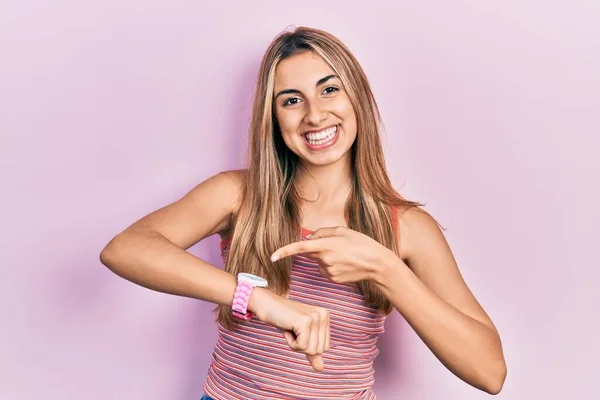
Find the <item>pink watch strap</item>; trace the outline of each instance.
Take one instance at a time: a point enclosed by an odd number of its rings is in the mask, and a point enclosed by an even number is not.
[[[253,313],[247,310],[249,300],[251,291],[254,287],[252,283],[248,281],[244,280],[238,280],[238,282],[235,293],[232,306],[232,314],[236,317],[240,318],[244,320],[250,320],[254,316]]]

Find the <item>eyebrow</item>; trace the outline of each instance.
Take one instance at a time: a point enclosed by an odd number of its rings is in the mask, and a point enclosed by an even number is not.
[[[316,87],[317,87],[325,83],[330,80],[335,78],[339,78],[336,74],[332,74],[318,80],[315,86]],[[285,89],[281,91],[276,94],[275,99],[281,95],[288,94],[297,94],[301,93],[299,90],[295,89]]]

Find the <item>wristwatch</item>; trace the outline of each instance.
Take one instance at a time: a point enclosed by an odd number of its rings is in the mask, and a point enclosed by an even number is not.
[[[247,310],[250,295],[254,287],[268,287],[268,283],[267,280],[259,276],[247,273],[239,273],[237,277],[237,285],[232,306],[232,313],[235,317],[248,321],[255,315],[253,313]]]

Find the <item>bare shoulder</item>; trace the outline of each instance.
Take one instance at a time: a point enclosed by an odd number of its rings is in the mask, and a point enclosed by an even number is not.
[[[401,208],[397,214],[400,225],[407,229],[428,229],[434,228],[439,231],[439,224],[432,215],[420,207],[405,207]]]
[[[229,230],[232,214],[236,212],[240,202],[245,176],[245,170],[229,170],[220,172],[204,180],[193,188],[180,199],[145,216],[126,229],[126,231],[150,231],[159,233],[179,247],[186,249],[203,239],[214,234]]]
[[[221,176],[230,180],[233,185],[239,189],[241,188],[247,175],[247,170],[243,169],[236,170],[226,170],[219,173],[218,176]]]
[[[220,202],[224,204],[232,206],[239,201],[239,197],[243,188],[244,176],[244,170],[225,170],[214,175],[199,183],[183,197],[188,198],[194,201],[204,200],[208,197],[214,201]]]
[[[238,208],[245,182],[246,170],[226,170],[220,172],[207,180],[206,182],[211,184],[211,189],[216,200],[220,201],[224,204],[228,204],[233,213]],[[205,190],[202,187],[204,182],[196,186],[189,194],[204,195]]]
[[[398,244],[404,257],[411,260],[421,252],[435,250],[447,250],[447,243],[439,224],[432,215],[420,207],[406,207],[399,210],[397,214],[397,225],[399,228],[399,233]]]
[[[189,194],[193,199],[194,204],[202,204],[206,203],[207,193],[210,193],[210,198],[215,210],[222,209],[223,217],[211,233],[219,233],[229,231],[231,216],[236,213],[239,208],[245,182],[246,174],[247,170],[226,170],[220,172],[212,177],[196,186]],[[203,186],[208,183],[208,187]]]
[[[220,172],[218,176],[222,179],[223,190],[220,194],[221,199],[220,200],[229,205],[229,217],[226,223],[223,224],[215,231],[219,233],[228,232],[230,228],[230,220],[232,215],[236,214],[239,209],[243,193],[247,175],[247,170],[241,169],[239,170],[229,170]]]

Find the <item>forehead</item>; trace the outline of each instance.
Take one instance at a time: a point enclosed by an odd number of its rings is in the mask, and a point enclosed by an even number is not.
[[[275,71],[275,78],[274,87],[275,91],[286,89],[296,89],[300,90],[307,89],[314,89],[317,82],[324,77],[335,73],[333,69],[317,54],[311,51],[306,51],[289,57],[279,62]]]

